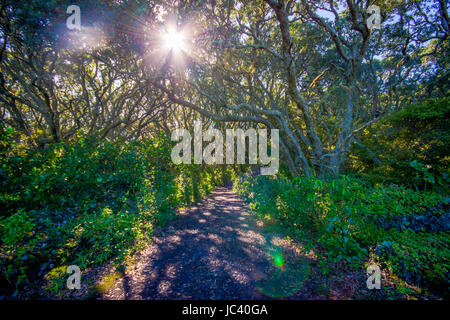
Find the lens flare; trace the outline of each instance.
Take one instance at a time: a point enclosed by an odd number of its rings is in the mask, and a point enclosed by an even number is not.
[[[278,253],[274,255],[273,258],[275,266],[280,267],[281,270],[285,270],[283,268],[284,263],[284,259],[281,253]]]
[[[270,251],[269,252],[273,260],[275,268],[271,276],[265,279],[259,280],[256,284],[257,290],[263,294],[270,297],[281,298],[287,297],[293,295],[302,288],[309,275],[309,262],[305,259],[296,259],[295,261],[285,260],[280,250]]]

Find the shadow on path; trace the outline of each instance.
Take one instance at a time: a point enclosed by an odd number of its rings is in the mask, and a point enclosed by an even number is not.
[[[232,190],[225,188],[219,188],[208,197],[194,205],[177,219],[155,232],[152,243],[141,252],[137,260],[102,298],[107,299],[262,299],[274,297],[311,298],[311,291],[302,287],[308,276],[309,267],[308,258],[302,256],[297,249],[285,243],[277,235],[264,233],[262,226],[254,216],[249,214],[244,204]],[[283,269],[275,264],[280,256],[282,257]]]

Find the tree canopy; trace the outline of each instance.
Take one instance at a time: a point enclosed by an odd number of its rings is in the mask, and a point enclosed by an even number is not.
[[[203,117],[207,127],[212,122],[279,129],[282,157],[292,175],[319,176],[341,172],[353,144],[360,143],[358,133],[387,114],[399,110],[405,105],[432,97],[445,97],[448,93],[448,39],[449,29],[448,6],[444,1],[429,0],[393,1],[213,1],[80,1],[81,15],[81,30],[69,30],[66,26],[68,1],[4,1],[1,6],[1,51],[0,98],[2,103],[1,120],[20,131],[22,140],[38,146],[82,136],[95,136],[112,140],[120,136],[129,139],[137,139],[170,130],[180,125],[191,126],[192,118]],[[184,34],[186,47],[181,50],[173,50],[164,45],[164,36],[169,28]],[[374,4],[380,7],[380,29],[371,29],[368,23],[371,13],[367,8]]]

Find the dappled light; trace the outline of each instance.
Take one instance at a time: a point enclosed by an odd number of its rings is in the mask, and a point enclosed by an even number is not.
[[[132,282],[136,284],[132,287],[142,288],[142,292],[131,289],[119,295],[115,288],[121,288],[119,283],[106,294],[105,298],[118,298],[122,295],[131,298],[155,295],[164,299],[181,299],[193,295],[205,295],[213,299],[260,298],[290,296],[300,291],[308,273],[300,275],[300,271],[292,266],[284,269],[285,273],[282,280],[277,280],[279,276],[276,271],[280,266],[280,261],[284,263],[283,254],[302,262],[300,269],[304,271],[309,259],[297,253],[293,256],[295,251],[285,245],[271,245],[271,238],[276,235],[266,235],[255,226],[255,221],[248,215],[245,207],[230,190],[220,188],[207,199],[189,211],[182,214],[181,220],[175,222],[172,231],[164,230],[155,235],[154,244],[146,250],[140,260],[143,265],[138,270],[131,268],[125,275]],[[196,218],[203,215],[203,211],[212,204],[215,208],[207,218],[208,224],[201,223]],[[255,229],[247,231],[241,229],[242,224],[238,218],[242,218]],[[145,265],[151,266],[152,276],[147,275]],[[257,282],[266,279],[258,289],[253,289]],[[234,203],[234,209],[229,208],[226,203]],[[288,279],[298,279],[287,285]],[[276,288],[270,288],[274,283],[278,283]],[[270,270],[268,277],[264,275]],[[172,287],[167,286],[169,281]]]
[[[84,300],[99,299],[198,300],[325,300],[345,299],[368,300],[444,300],[448,298],[450,243],[450,80],[450,26],[448,0],[335,0],[331,1],[245,0],[160,1],[156,0],[1,0],[0,15],[0,300]],[[182,308],[183,317],[214,316],[212,306],[201,309],[189,301]],[[238,316],[256,315],[254,306],[266,304],[248,303]],[[180,309],[168,307],[167,318],[180,318]],[[282,318],[274,312],[267,317]]]

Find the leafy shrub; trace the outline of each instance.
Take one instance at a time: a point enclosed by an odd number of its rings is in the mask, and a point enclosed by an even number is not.
[[[26,279],[27,265],[27,260],[33,259],[32,252],[38,240],[34,231],[36,224],[31,214],[22,210],[21,210],[7,218],[0,220],[1,225],[0,232],[2,243],[2,253],[8,258],[7,263],[2,264],[2,272],[9,281],[15,278],[18,286]]]
[[[391,228],[387,234],[386,238],[391,244],[390,250],[382,250],[380,254],[382,262],[386,264],[390,270],[406,279],[419,283],[426,283],[429,287],[448,293],[449,267],[450,255],[449,240],[450,232],[429,233],[425,232],[415,232],[408,230],[400,232]]]
[[[65,282],[58,278],[66,275],[60,272],[64,266],[75,264],[82,269],[112,259],[119,267],[129,255],[149,241],[155,224],[163,224],[174,217],[176,206],[188,204],[211,191],[216,184],[213,167],[202,171],[196,166],[183,167],[171,165],[170,154],[171,143],[167,137],[139,142],[100,142],[93,139],[81,139],[73,143],[59,143],[43,149],[21,149],[13,143],[13,130],[0,129],[1,136],[0,153],[2,184],[0,205],[5,208],[0,219],[0,265],[2,276],[19,291],[25,284],[43,276],[52,281],[51,290],[57,292]],[[194,188],[191,193],[185,191],[189,187]],[[188,199],[182,199],[187,194],[193,197]]]
[[[449,253],[448,232],[432,233],[407,231],[401,231],[394,229],[385,230],[379,221],[388,221],[400,217],[418,214],[443,202],[443,197],[440,193],[426,192],[418,192],[403,186],[391,185],[378,185],[374,187],[362,180],[346,176],[327,181],[301,178],[287,179],[260,176],[255,178],[243,178],[235,181],[235,189],[249,203],[251,208],[265,220],[274,220],[285,228],[287,232],[301,239],[306,249],[314,249],[321,260],[321,264],[325,266],[326,262],[347,264],[356,267],[361,267],[369,258],[369,254],[389,242],[390,250],[378,250],[380,261],[389,266],[392,272],[404,276],[414,273],[416,275],[406,277],[412,281],[422,282],[434,287],[442,288],[448,282],[448,261]],[[441,215],[443,210],[434,210],[433,215]],[[434,270],[431,274],[428,270]]]
[[[435,189],[448,194],[449,188],[449,154],[450,134],[448,129],[450,125],[450,97],[438,99],[430,99],[420,103],[406,106],[398,112],[388,116],[362,131],[357,138],[362,143],[354,144],[352,153],[348,162],[348,169],[354,172],[358,172],[374,182],[380,182],[402,184],[412,186],[419,189]]]

